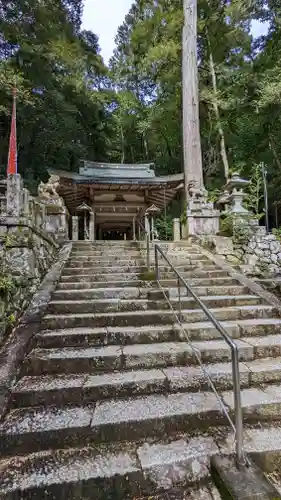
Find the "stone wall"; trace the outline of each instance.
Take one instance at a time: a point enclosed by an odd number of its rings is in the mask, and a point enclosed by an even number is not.
[[[27,306],[49,268],[53,262],[60,247],[67,239],[67,231],[66,212],[63,202],[56,192],[54,183],[50,185],[40,185],[39,196],[35,198],[30,196],[29,192],[24,188],[20,174],[8,176],[7,181],[1,183],[0,242],[0,344]]]
[[[247,273],[256,276],[276,276],[281,275],[281,242],[272,234],[266,234],[266,231],[264,227],[257,226],[257,227],[249,227],[249,234],[247,240],[241,243],[240,247],[236,244],[238,252],[239,252]]]
[[[246,275],[262,277],[274,277],[281,276],[281,242],[272,234],[267,234],[265,227],[259,225],[257,220],[251,220],[244,223],[240,223],[234,228],[232,237],[216,236],[199,236],[195,238],[197,242],[206,248],[219,255],[232,265],[236,266]]]
[[[24,309],[26,308],[42,279],[53,262],[60,246],[50,237],[42,231],[38,229],[27,220],[8,217],[0,217],[0,345],[6,334],[12,328]]]

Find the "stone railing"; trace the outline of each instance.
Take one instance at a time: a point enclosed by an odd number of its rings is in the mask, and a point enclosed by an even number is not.
[[[7,182],[1,180],[0,189],[1,210],[0,215],[0,344],[9,328],[13,326],[18,317],[28,304],[32,296],[52,263],[61,245],[68,239],[67,214],[63,203],[60,197],[54,193],[52,197],[47,195],[36,198],[31,197],[28,190],[23,187],[21,176],[17,174],[8,176]]]

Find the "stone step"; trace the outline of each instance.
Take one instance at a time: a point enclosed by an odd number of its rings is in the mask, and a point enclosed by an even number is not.
[[[229,277],[207,278],[189,279],[188,282],[190,285],[203,287],[222,286],[230,287],[240,285],[237,281]],[[58,283],[57,290],[61,290],[72,289],[74,290],[99,288],[103,286],[100,282],[93,281],[90,277],[84,281],[75,281],[77,277],[67,277],[72,279]],[[112,288],[133,287],[147,287],[151,286],[155,287],[158,286],[154,282],[135,280],[134,281],[106,282],[106,287]],[[161,280],[161,285],[165,288],[171,287],[175,288],[177,284],[176,280],[170,279],[171,280]]]
[[[114,299],[76,300],[54,300],[49,303],[48,308],[48,313],[53,314],[82,313],[118,312],[133,311],[154,310],[158,308],[161,310],[170,308],[168,301],[167,302],[163,296],[163,300],[141,299]],[[254,295],[226,296],[221,295],[219,296],[202,296],[200,300],[208,307],[226,307],[252,305],[256,305],[262,302],[260,298]],[[195,299],[188,297],[182,297],[180,303],[177,297],[173,297],[169,299],[175,310],[184,309],[195,309],[197,305]]]
[[[106,298],[109,299],[127,299],[150,298],[154,299],[163,297],[162,290],[152,290],[148,287],[143,288],[133,287],[119,287],[113,288],[107,287],[105,288],[93,288],[58,290],[54,292],[53,297],[54,301],[61,300],[65,301],[70,300],[90,300]],[[235,286],[202,287],[193,287],[192,289],[198,296],[225,295],[245,295],[248,290],[246,287],[240,286]],[[178,297],[178,288],[165,288],[165,293],[167,293],[169,297]],[[180,293],[181,297],[187,296],[188,292],[186,288],[181,288]]]
[[[90,274],[94,276],[97,275],[101,275],[108,276],[112,276],[112,274],[129,273],[142,273],[146,271],[146,267],[144,265],[134,266],[129,266],[105,267],[97,266],[95,267],[91,265],[87,266],[82,265],[81,267],[64,267],[62,276],[81,274],[85,273]]]
[[[45,315],[42,321],[42,329],[54,329],[84,327],[108,327],[117,326],[154,325],[173,324],[175,321],[175,314],[170,310],[144,310],[140,311],[105,313],[83,313],[59,315],[55,315],[49,314]],[[278,317],[278,311],[272,306],[260,304],[260,305],[218,308],[211,309],[211,311],[219,321],[231,321],[243,319],[268,318]],[[183,322],[193,323],[206,320],[205,313],[200,309],[182,310],[179,317],[181,317]]]
[[[139,280],[138,277],[133,276],[133,280],[123,281],[110,281],[104,282],[93,280],[91,276],[84,276],[85,280],[78,281],[75,276],[68,276],[69,280],[60,281],[60,283],[58,283],[57,290],[77,290],[75,291],[86,289],[94,289],[92,288],[98,289],[106,287],[111,288],[123,288],[130,287],[132,288],[146,286],[150,286],[151,282],[144,282]],[[156,287],[156,283],[154,281],[152,286]]]
[[[224,425],[227,421],[216,396],[213,392],[204,391],[202,392],[189,392],[158,395],[139,396],[134,398],[100,401],[95,404],[57,408],[53,406],[45,408],[41,407],[26,408],[11,410],[0,425],[0,449],[3,456],[15,454],[84,445],[92,441],[96,443],[109,443],[123,441],[134,441],[145,438],[162,439],[168,435],[170,439],[179,432],[195,429]],[[244,422],[253,424],[269,421],[280,420],[281,402],[281,385],[275,384],[264,388],[245,388],[241,392]],[[233,419],[233,390],[221,392],[222,399]]]
[[[150,443],[142,440],[137,443],[115,443],[109,446],[86,446],[88,447],[44,451],[22,455],[15,466],[15,457],[5,458],[0,461],[1,484],[0,489],[1,499],[6,500],[25,498],[40,500],[47,497],[68,500],[87,498],[101,500],[112,498],[120,500],[125,498],[132,499],[143,495],[152,500],[167,500],[172,487],[179,492],[181,487],[190,484],[197,488],[199,483],[210,484],[210,458],[222,452],[227,455],[233,453],[234,445],[234,436],[222,427],[227,437],[222,442],[219,435],[209,435],[194,437],[187,433],[173,439]],[[253,459],[258,460],[265,472],[272,472],[280,460],[281,454],[281,429],[280,425],[261,428],[250,427],[245,430],[244,448],[247,454]],[[212,487],[204,486],[189,493],[188,500],[220,500],[219,493]],[[173,500],[182,498],[177,495]],[[156,495],[151,496],[152,490]]]
[[[91,258],[112,259],[116,259],[120,258],[120,255],[127,255],[125,256],[131,259],[138,258],[142,256],[139,250],[125,250],[120,248],[115,251],[111,250],[106,251],[105,249],[101,250],[77,250],[73,249],[69,257],[73,257],[77,259]]]
[[[59,408],[53,406],[45,408],[41,407],[26,408],[11,410],[0,425],[0,449],[2,457],[12,454],[28,453],[52,449],[61,449],[80,445],[85,446],[92,441],[96,443],[108,443],[120,441],[134,440],[151,437],[160,439],[164,438],[167,431],[171,437],[178,432],[198,427],[198,425],[207,427],[213,424],[226,424],[226,418],[221,412],[220,406],[215,395],[209,392],[200,393],[178,393],[167,395],[154,395],[118,400],[99,401],[96,405],[92,404]]]
[[[81,268],[79,272],[66,274],[63,273],[60,280],[62,282],[67,282],[94,281],[98,281],[111,282],[116,281],[120,282],[134,280],[140,280],[141,273],[107,273],[99,274],[95,272],[89,272],[89,270],[81,272]],[[206,269],[194,269],[193,271],[185,272],[181,273],[184,278],[188,280],[193,280],[189,283],[193,283],[195,279],[200,278],[204,279],[211,278],[209,279],[220,278],[226,278],[230,279],[227,271],[211,268],[210,270]],[[173,272],[167,273],[161,272],[161,283],[171,279],[175,283],[175,276]]]
[[[135,344],[167,342],[173,341],[186,340],[179,326],[174,324],[174,325],[117,327],[101,328],[79,328],[55,330],[47,330],[39,332],[35,337],[33,346],[50,348],[69,347],[81,347],[115,345],[130,345]],[[281,319],[268,318],[259,318],[261,319],[239,320],[233,322],[222,321],[221,324],[229,335],[233,338],[238,338],[241,336],[261,336],[272,335],[281,333]],[[183,324],[183,328],[190,339],[199,341],[221,339],[221,335],[210,322],[197,322],[193,323]]]
[[[200,297],[205,296],[210,296],[215,295],[213,296],[245,295],[249,293],[249,289],[242,285],[232,284],[227,285],[201,286],[192,286],[192,291]],[[179,295],[178,287],[164,288],[165,292],[169,292],[169,298],[178,297]],[[189,295],[189,291],[186,288],[180,287],[180,296],[182,297]],[[77,291],[74,292],[77,293]]]
[[[98,346],[54,348],[44,349],[36,348],[32,350],[25,360],[23,370],[25,374],[39,375],[59,373],[85,373],[89,372],[139,369],[183,365],[198,365],[195,351],[203,363],[215,363],[227,361],[231,361],[231,349],[224,340],[217,340],[199,341],[193,340],[192,344],[182,341],[165,342],[144,344]],[[271,357],[275,358],[281,356],[281,334],[276,334],[263,337],[244,337],[235,340],[239,351],[239,359],[243,361]]]
[[[65,405],[93,403],[98,400],[120,398],[142,395],[179,392],[210,390],[209,381],[199,364],[193,366],[175,366],[163,368],[157,368],[115,372],[94,375],[90,373],[79,373],[30,376],[24,376],[13,389],[11,397],[11,404],[15,407],[23,407],[44,405],[49,406],[54,405],[61,407]],[[281,357],[269,358],[246,360],[239,363],[240,377],[240,383],[242,388],[259,386],[265,383],[281,383]],[[204,364],[204,369],[209,375],[217,390],[224,390],[233,388],[232,377],[232,366],[230,362],[220,363]],[[244,358],[252,352],[239,343],[241,357]],[[231,358],[223,347],[223,358]],[[207,350],[201,353],[207,354]]]
[[[83,262],[84,263],[93,263],[91,264],[100,263],[106,265],[106,264],[111,265],[116,262],[120,263],[122,262],[126,263],[129,260],[133,262],[137,260],[144,260],[140,254],[133,259],[132,259],[131,255],[126,255],[127,259],[124,259],[124,253],[110,257],[103,255],[102,257],[92,256],[81,256],[71,255],[68,262],[79,263]],[[173,257],[169,260],[185,264],[189,263],[192,261],[210,261],[205,255],[198,253],[193,254],[189,254],[185,255],[184,259],[182,258],[178,259]],[[159,262],[162,264],[166,262],[165,259],[159,259]]]
[[[120,259],[109,260],[91,259],[93,260],[87,259],[74,259],[72,258],[67,261],[65,268],[95,268],[99,267],[103,268],[122,267],[120,268],[127,267],[139,267],[144,265],[144,259],[141,258],[132,260],[133,259],[128,259],[124,260]]]
[[[53,293],[53,299],[56,301],[81,300],[83,297],[83,300],[106,299],[132,299],[147,298],[149,294],[150,290],[148,287],[144,288],[132,287],[108,287],[102,288],[77,289],[57,290]]]
[[[100,274],[87,271],[83,272],[82,273],[80,268],[80,272],[74,273],[65,274],[63,273],[60,279],[61,282],[73,282],[74,279],[77,282],[82,282],[90,280],[94,280],[95,282],[104,283],[111,282],[109,283],[115,282],[138,281],[140,280],[140,273],[135,273],[131,272],[125,273],[104,273]]]
[[[144,265],[133,266],[127,265],[121,266],[111,266],[103,267],[99,265],[93,265],[81,263],[81,267],[64,267],[62,276],[70,275],[83,274],[98,275],[102,274],[106,276],[111,276],[112,274],[129,273],[143,273],[147,272],[147,267]],[[193,270],[202,269],[204,266],[204,270],[208,271],[217,270],[216,265],[212,263],[208,263],[203,266],[203,262],[198,262],[184,266],[177,266],[177,272],[182,273],[189,272]],[[159,265],[161,278],[170,275],[174,274],[169,266],[163,266]]]
[[[117,500],[128,499],[136,499],[141,495],[148,495],[152,499],[151,492],[162,492],[186,484],[193,485],[196,489],[198,481],[206,483],[210,477],[210,457],[219,452],[219,448],[212,437],[191,437],[186,435],[179,439],[169,442],[162,441],[154,444],[145,442],[125,444],[121,445],[117,443],[110,446],[93,446],[55,451],[44,451],[22,456],[15,467],[14,458],[0,460],[0,468],[2,480],[0,488],[0,495],[3,500],[25,498],[36,500],[47,498],[67,500],[90,499],[100,500],[111,499]],[[216,496],[201,496],[201,500],[211,500],[220,498],[217,492]],[[191,500],[196,500],[196,495],[187,497]]]
[[[147,326],[117,327],[109,328],[79,328],[55,330],[44,330],[40,332],[35,336],[33,345],[39,347],[81,347],[111,345],[129,345],[139,343],[145,343],[166,342],[179,340],[176,326],[172,325],[153,326],[149,325]]]

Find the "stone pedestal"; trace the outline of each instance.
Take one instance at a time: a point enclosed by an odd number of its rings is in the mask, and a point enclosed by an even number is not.
[[[68,233],[68,227],[67,212],[65,207],[58,205],[44,205],[45,212],[44,221],[45,219],[44,228],[48,234],[53,236],[56,241],[61,242],[65,241],[69,238]]]
[[[72,240],[74,241],[78,241],[78,216],[73,216],[72,219]]]
[[[173,241],[180,241],[181,239],[180,223],[180,219],[178,218],[174,218],[173,221]]]
[[[220,212],[213,207],[213,203],[208,203],[203,200],[195,200],[191,199],[188,205],[187,212],[187,220],[188,234],[189,236],[196,235],[215,235],[219,233],[219,226]]]
[[[22,180],[20,174],[9,174],[7,180],[7,216],[19,217],[21,215],[23,207],[23,185]]]

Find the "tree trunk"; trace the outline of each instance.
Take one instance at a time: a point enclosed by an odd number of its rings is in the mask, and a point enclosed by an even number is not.
[[[125,155],[124,138],[123,127],[121,123],[120,125],[121,142],[122,151],[121,162],[123,164],[125,160]]]
[[[206,32],[207,41],[209,52],[209,64],[211,76],[212,80],[213,92],[214,97],[213,98],[212,103],[214,110],[217,123],[220,140],[220,152],[224,168],[224,173],[226,181],[228,180],[229,176],[229,164],[226,151],[225,138],[223,129],[220,118],[220,114],[218,104],[217,81],[214,63],[211,45],[209,37],[207,27]]]
[[[191,181],[196,181],[200,187],[204,187],[203,177],[202,158],[200,134],[199,115],[198,80],[197,53],[197,0],[184,0],[184,24],[182,38],[182,77],[183,97],[183,138],[184,160],[185,187],[186,199],[189,199],[188,186]]]
[[[278,167],[281,169],[281,163],[278,156],[273,140],[271,136],[269,136],[269,146],[272,152],[274,158]]]

